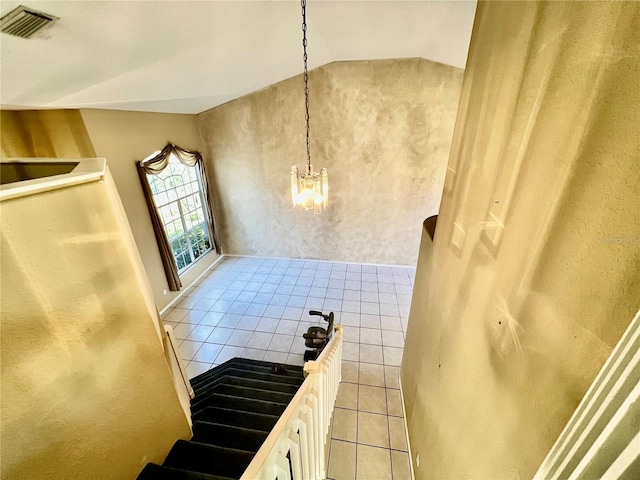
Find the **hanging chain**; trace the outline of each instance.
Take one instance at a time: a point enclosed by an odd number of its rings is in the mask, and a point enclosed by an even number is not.
[[[302,14],[302,19],[303,21],[302,25],[303,39],[302,43],[303,47],[304,75],[305,93],[305,107],[306,129],[306,138],[307,160],[307,173],[310,173],[311,169],[310,148],[310,136],[309,113],[309,97],[308,80],[307,57],[307,42],[306,33],[307,29],[306,20],[306,0],[301,0]]]

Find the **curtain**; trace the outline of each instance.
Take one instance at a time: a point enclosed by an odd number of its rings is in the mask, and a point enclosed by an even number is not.
[[[135,162],[143,191],[148,207],[169,287],[171,291],[179,291],[182,286],[177,267],[162,221],[159,215],[147,177],[147,174],[157,175],[163,171],[169,163],[171,153],[182,163],[190,167],[196,167],[199,171],[203,189],[203,195],[206,206],[204,210],[216,253],[221,254],[221,249],[219,237],[215,228],[215,217],[209,189],[205,166],[201,153],[187,150],[172,144],[167,144],[158,155],[147,160]]]

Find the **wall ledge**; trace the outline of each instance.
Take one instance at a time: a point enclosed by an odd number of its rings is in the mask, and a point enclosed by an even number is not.
[[[71,172],[57,175],[47,176],[0,185],[0,201],[2,201],[52,190],[100,180],[104,178],[106,167],[106,160],[103,158],[88,158],[84,159],[71,159],[67,162],[77,164]],[[68,161],[63,158],[3,158],[2,163],[22,164],[47,163],[62,163]]]

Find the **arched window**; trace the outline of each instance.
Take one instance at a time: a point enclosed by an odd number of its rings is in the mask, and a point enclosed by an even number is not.
[[[137,163],[138,171],[147,202],[169,286],[171,290],[179,290],[181,286],[179,275],[206,253],[214,248],[220,254],[219,242],[214,228],[213,213],[204,164],[200,153],[188,151],[174,145],[169,144],[161,151]]]
[[[161,219],[180,274],[201,256],[212,248],[212,242],[206,219],[205,210],[206,206],[203,196],[202,180],[196,166],[190,167],[181,163],[175,156],[170,155],[168,166],[158,175],[146,174],[154,198],[155,204]]]

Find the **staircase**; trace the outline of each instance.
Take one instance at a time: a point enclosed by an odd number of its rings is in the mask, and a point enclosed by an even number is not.
[[[193,427],[193,436],[190,441],[178,440],[173,446],[162,465],[148,463],[138,477],[138,480],[220,480],[239,479],[304,380],[302,367],[285,365],[286,373],[274,363],[239,358],[235,358],[192,379],[191,384],[196,395],[191,404]]]

